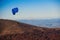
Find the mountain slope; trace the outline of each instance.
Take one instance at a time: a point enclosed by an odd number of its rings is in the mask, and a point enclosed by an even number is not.
[[[60,28],[46,28],[34,26],[29,24],[18,22],[12,20],[8,20],[0,19],[0,40],[60,40]]]

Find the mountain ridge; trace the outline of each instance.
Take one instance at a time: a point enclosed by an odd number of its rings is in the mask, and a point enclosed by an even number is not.
[[[0,40],[60,40],[60,28],[50,28],[40,27],[28,24],[19,22],[12,20],[0,19]]]

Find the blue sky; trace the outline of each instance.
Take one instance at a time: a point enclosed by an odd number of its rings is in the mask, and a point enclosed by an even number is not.
[[[60,10],[59,12],[60,8],[59,10],[60,6],[59,8],[60,4],[60,1],[58,0],[0,0],[0,18],[7,19],[47,19],[60,18],[59,14],[60,16]],[[12,12],[12,8],[14,8],[17,7],[19,8],[19,12],[17,13],[15,14],[17,15],[13,15]]]

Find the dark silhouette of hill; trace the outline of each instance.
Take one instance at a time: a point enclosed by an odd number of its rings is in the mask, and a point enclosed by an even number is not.
[[[39,27],[32,25],[24,23],[18,22],[12,20],[8,20],[0,19],[0,40],[60,40],[60,28],[49,28]]]

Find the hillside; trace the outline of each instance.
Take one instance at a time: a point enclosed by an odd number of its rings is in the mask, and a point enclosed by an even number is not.
[[[39,27],[32,25],[24,23],[18,22],[12,20],[8,20],[0,19],[0,40],[60,40],[60,28],[49,28]]]

